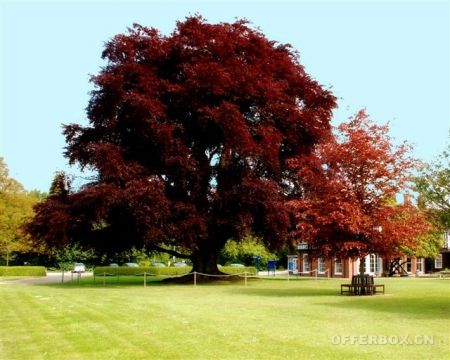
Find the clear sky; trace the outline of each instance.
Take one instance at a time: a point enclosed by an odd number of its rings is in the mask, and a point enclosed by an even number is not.
[[[246,18],[262,31],[269,39],[291,44],[300,54],[300,61],[310,75],[326,87],[330,87],[339,100],[339,107],[334,116],[334,124],[345,120],[363,106],[373,119],[380,123],[391,122],[391,133],[399,142],[405,140],[415,145],[414,155],[426,161],[432,161],[446,146],[450,124],[450,23],[450,6],[448,0],[402,1],[244,1],[63,1],[36,1],[0,0],[0,156],[4,157],[10,169],[10,175],[19,181],[28,189],[48,190],[55,171],[60,170],[77,173],[75,168],[68,169],[63,153],[65,142],[61,132],[61,123],[87,123],[85,112],[92,86],[89,82],[89,74],[97,74],[102,64],[100,56],[105,42],[116,34],[122,33],[134,23],[157,28],[164,34],[171,34],[177,21],[196,13],[203,15],[209,22],[231,22],[238,18]]]

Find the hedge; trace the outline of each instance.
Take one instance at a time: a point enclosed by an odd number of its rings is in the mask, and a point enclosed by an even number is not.
[[[106,266],[102,267],[98,267],[94,268],[94,275],[99,276],[104,274],[112,276],[132,276],[141,274],[146,273],[150,274],[171,276],[182,275],[189,273],[192,269],[190,266],[182,267],[111,267]],[[227,274],[238,274],[246,272],[249,274],[256,274],[256,267],[240,267],[224,266],[220,266],[219,270]]]
[[[234,274],[240,274],[244,273],[244,272],[248,274],[255,275],[256,273],[256,268],[254,267],[249,266],[243,267],[223,266],[219,266],[219,270],[227,274],[233,275]]]
[[[46,268],[42,266],[0,266],[0,276],[46,276]]]
[[[94,267],[94,275],[96,276],[105,274],[113,276],[121,275],[124,276],[131,276],[146,273],[158,275],[166,275],[170,276],[187,274],[191,271],[191,267],[188,266],[184,267],[111,267],[105,266],[107,267]]]

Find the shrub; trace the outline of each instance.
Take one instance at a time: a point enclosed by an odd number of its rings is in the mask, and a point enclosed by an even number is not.
[[[254,267],[249,266],[245,267],[238,267],[226,266],[222,266],[218,268],[220,269],[219,270],[227,274],[233,275],[234,274],[241,274],[245,272],[248,274],[255,275],[256,273],[256,268]]]
[[[0,266],[0,276],[46,276],[46,268],[42,266]]]
[[[127,276],[132,276],[142,274],[145,272],[150,274],[161,275],[173,276],[178,275],[183,275],[188,273],[191,271],[191,267],[187,266],[185,267],[96,267],[94,270],[94,275],[98,276],[104,274],[104,273],[116,276],[118,275]]]
[[[189,266],[183,267],[113,267],[103,266],[94,268],[94,276],[100,276],[106,274],[110,276],[133,276],[141,274],[145,272],[150,274],[172,276],[183,275],[188,273],[193,269]],[[234,274],[240,274],[246,272],[249,274],[256,274],[256,267],[240,267],[224,266],[220,266],[219,270],[227,274],[233,275]]]
[[[260,238],[249,235],[247,235],[240,241],[228,240],[220,254],[220,262],[225,263],[241,263],[248,266],[255,265],[255,255],[260,256],[260,268],[265,268],[269,260],[276,258],[275,254],[270,253]]]

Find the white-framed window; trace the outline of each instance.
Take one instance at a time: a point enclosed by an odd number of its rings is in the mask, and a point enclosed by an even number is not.
[[[442,254],[439,254],[435,259],[435,268],[437,269],[441,269],[442,267]]]
[[[319,259],[318,257],[318,273],[320,274],[324,274],[326,272],[326,268],[325,259],[320,257]]]
[[[374,274],[377,275],[381,273],[382,264],[382,260],[378,255],[374,254],[371,254],[368,256],[369,260],[369,271],[365,270],[370,274]],[[367,261],[366,263],[366,270],[367,268]]]
[[[377,271],[377,262],[376,255],[374,254],[370,254],[369,257],[369,272],[372,273],[376,273]]]
[[[448,231],[445,231],[443,235],[444,237],[445,245],[443,246],[447,249],[450,249],[450,230],[446,230]]]
[[[406,269],[407,273],[411,273],[412,271],[412,262],[410,257],[407,257],[406,265]]]
[[[341,275],[343,271],[343,266],[342,259],[335,259],[334,262],[334,274]]]
[[[303,272],[310,272],[310,266],[309,255],[307,254],[303,254],[302,260],[303,266]]]
[[[417,258],[416,263],[416,271],[422,273],[424,272],[424,258]]]

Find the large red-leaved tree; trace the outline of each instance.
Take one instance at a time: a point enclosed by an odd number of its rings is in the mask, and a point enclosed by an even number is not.
[[[197,15],[178,23],[175,31],[169,36],[163,36],[155,29],[136,25],[126,34],[118,35],[108,42],[103,53],[107,65],[92,80],[95,86],[88,108],[89,125],[84,127],[76,124],[65,126],[64,132],[68,143],[66,154],[71,163],[97,172],[96,179],[75,191],[63,183],[61,189],[36,208],[37,215],[28,228],[35,237],[54,245],[76,242],[93,246],[103,252],[113,252],[136,246],[162,250],[192,259],[194,270],[211,273],[218,272],[216,265],[219,252],[229,238],[237,239],[249,232],[260,235],[271,248],[277,248],[287,240],[292,224],[292,217],[285,203],[299,194],[295,173],[288,165],[291,160],[307,156],[318,141],[331,132],[329,122],[336,99],[307,75],[296,54],[289,46],[270,41],[261,33],[251,28],[244,22],[210,24]]]
[[[408,191],[411,174],[417,162],[409,156],[410,146],[406,144],[395,146],[389,135],[388,125],[376,125],[364,111],[360,111],[348,122],[338,126],[336,133],[318,146],[310,156],[293,162],[293,166],[297,168],[304,184],[304,196],[290,203],[296,208],[298,221],[297,238],[310,244],[318,256],[363,257],[370,253],[375,253],[389,258],[400,255],[405,247],[412,249],[420,245],[420,237],[426,234],[429,229],[429,225],[425,216],[410,201],[400,204],[395,201],[397,195]]]

